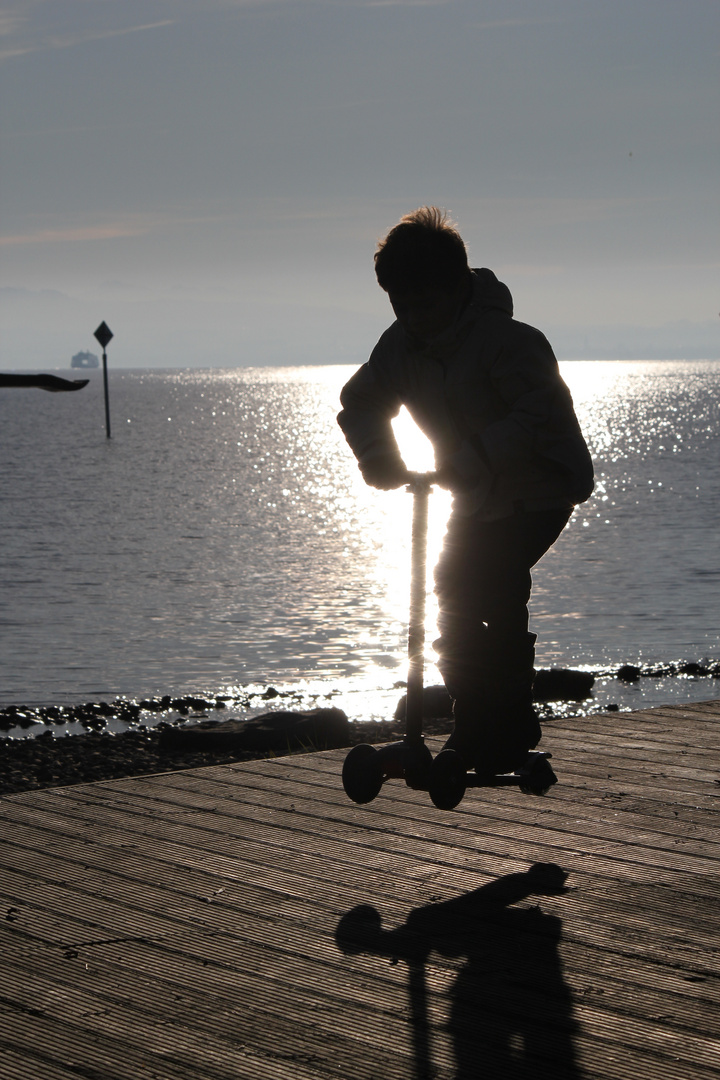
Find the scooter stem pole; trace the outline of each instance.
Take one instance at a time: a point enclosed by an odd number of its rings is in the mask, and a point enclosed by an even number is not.
[[[431,482],[429,478],[419,474],[407,488],[413,495],[413,509],[411,555],[411,586],[408,640],[408,675],[406,705],[406,738],[412,741],[422,739],[425,624],[426,571],[428,504]]]

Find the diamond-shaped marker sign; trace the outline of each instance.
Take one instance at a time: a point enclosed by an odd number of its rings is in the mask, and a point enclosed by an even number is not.
[[[103,349],[105,349],[114,336],[107,324],[103,321],[93,334]]]
[[[105,405],[106,423],[106,434],[109,439],[111,434],[110,423],[109,396],[106,347],[114,336],[107,324],[103,321],[94,332],[94,336],[101,346],[103,350],[103,374]]]

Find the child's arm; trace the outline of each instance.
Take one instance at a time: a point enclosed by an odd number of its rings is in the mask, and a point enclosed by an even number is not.
[[[372,486],[388,490],[408,482],[407,470],[400,453],[391,422],[398,413],[401,405],[400,399],[376,370],[372,360],[361,367],[344,387],[341,393],[342,410],[337,419],[346,439],[357,459],[363,478]]]
[[[568,476],[568,490],[574,501],[583,502],[594,488],[592,462],[575,414],[571,394],[560,374],[556,358],[548,341],[540,332],[517,323],[519,333],[511,347],[503,349],[492,369],[491,376],[494,388],[507,407],[507,414],[484,429],[481,438],[483,456],[493,471],[500,471],[517,462],[534,458],[551,462]]]

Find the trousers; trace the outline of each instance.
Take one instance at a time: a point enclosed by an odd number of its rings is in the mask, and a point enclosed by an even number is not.
[[[465,701],[491,700],[500,695],[508,705],[508,693],[512,688],[525,699],[531,700],[535,636],[529,633],[528,605],[532,587],[531,569],[551,547],[568,523],[572,508],[527,512],[520,508],[513,515],[489,522],[470,516],[451,515],[442,551],[435,570],[435,588],[439,609],[438,625],[439,637],[434,643],[443,680],[456,705]]]

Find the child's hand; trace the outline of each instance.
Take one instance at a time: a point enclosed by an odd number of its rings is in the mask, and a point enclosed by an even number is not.
[[[401,458],[393,454],[385,454],[373,458],[366,462],[360,463],[359,467],[366,484],[381,490],[391,490],[396,489],[410,482],[411,476]]]

